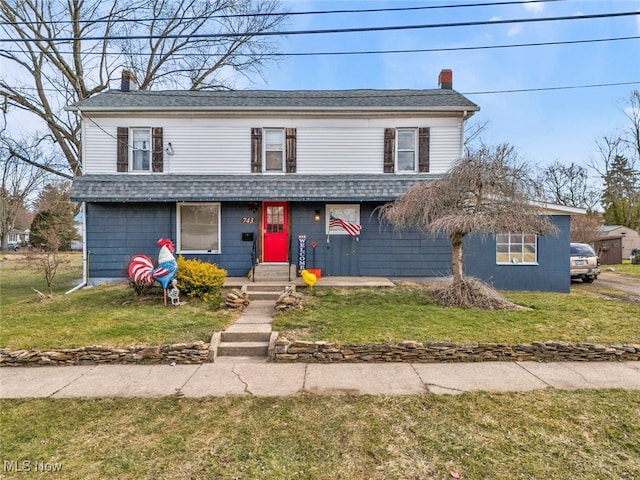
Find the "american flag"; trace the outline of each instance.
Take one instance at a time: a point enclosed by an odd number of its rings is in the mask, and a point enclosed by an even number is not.
[[[362,226],[357,224],[348,222],[341,219],[331,216],[330,215],[329,228],[335,227],[344,229],[350,236],[354,236],[360,233]]]

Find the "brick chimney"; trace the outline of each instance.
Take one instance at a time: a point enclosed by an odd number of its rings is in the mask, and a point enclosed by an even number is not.
[[[121,92],[125,92],[134,91],[138,89],[137,81],[135,75],[132,71],[128,70],[123,70],[121,78]]]
[[[453,89],[453,73],[451,69],[443,69],[440,73],[438,79],[438,88],[443,89]]]

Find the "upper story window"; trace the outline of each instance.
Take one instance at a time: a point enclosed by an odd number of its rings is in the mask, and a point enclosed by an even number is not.
[[[296,153],[297,147],[296,132],[296,128],[251,128],[251,169],[252,173],[296,173]]]
[[[132,140],[131,145],[131,158],[130,171],[143,171],[147,172],[151,170],[151,130],[148,128],[135,128],[131,130],[131,136]]]
[[[418,172],[425,173],[430,171],[430,127],[421,127],[419,128],[385,128],[384,133],[384,144],[383,167],[384,173],[413,173]]]
[[[264,156],[265,160],[264,169],[265,172],[284,172],[284,153],[285,149],[284,144],[284,129],[264,129],[264,149],[265,151]]]
[[[416,129],[397,129],[397,135],[396,166],[396,172],[416,172],[416,164],[417,138]]]
[[[117,131],[116,172],[148,172],[161,173],[164,169],[164,162],[163,153],[164,149],[163,140],[163,127],[142,128],[118,127]]]
[[[537,236],[533,234],[498,234],[496,237],[496,264],[537,264]]]

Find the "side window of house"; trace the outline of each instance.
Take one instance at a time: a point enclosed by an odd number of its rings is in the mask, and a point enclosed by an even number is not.
[[[151,167],[151,130],[148,128],[135,128],[131,130],[131,158],[130,171],[150,171]]]
[[[419,128],[385,128],[384,133],[383,173],[425,173],[429,172],[430,166],[430,127],[421,127]]]
[[[177,231],[177,248],[179,252],[190,253],[220,253],[220,203],[179,203],[177,217],[178,226]]]
[[[537,236],[532,234],[509,234],[500,234],[496,235],[496,264],[537,264]]]

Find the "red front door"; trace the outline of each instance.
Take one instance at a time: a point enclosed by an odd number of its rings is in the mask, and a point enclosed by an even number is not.
[[[263,262],[284,262],[288,261],[288,231],[287,226],[288,222],[287,213],[287,202],[263,202],[263,237],[264,243]]]

